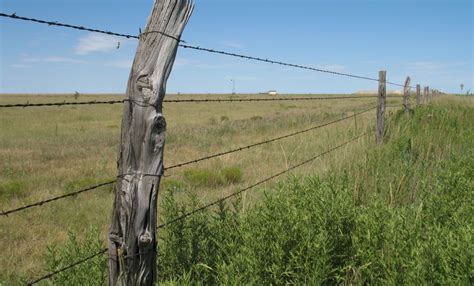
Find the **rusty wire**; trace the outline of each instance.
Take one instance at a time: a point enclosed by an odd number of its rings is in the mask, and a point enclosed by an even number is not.
[[[41,206],[47,203],[70,197],[76,196],[79,194],[91,191],[99,188],[104,186],[111,185],[115,183],[115,180],[111,181],[110,181],[99,184],[74,192],[59,196],[44,200],[29,204],[23,206],[18,208],[13,209],[6,211],[1,211],[0,216],[7,216],[10,214],[18,212],[29,208]]]
[[[318,125],[302,130],[285,135],[270,139],[226,151],[225,152],[221,152],[211,155],[174,165],[164,168],[165,171],[182,167],[203,161],[246,150],[259,146],[302,134],[334,124],[357,116],[372,110],[377,107],[372,107],[342,118]],[[26,205],[6,211],[0,212],[0,216],[7,216],[10,214],[25,210],[30,208],[42,206],[47,203],[74,196],[97,189],[104,186],[114,184],[115,180],[109,181],[74,192],[59,196]],[[147,174],[137,174],[132,173],[128,174],[121,174],[116,177],[123,180],[127,175],[134,175],[149,176],[160,177],[163,175]]]
[[[170,99],[162,101],[165,103],[215,103],[240,102],[260,102],[283,101],[303,101],[326,100],[362,99],[367,98],[377,98],[377,96],[369,95],[362,95],[360,96],[330,96],[320,97],[322,96],[314,97],[290,97],[268,98],[226,98],[218,99],[220,98],[204,99]],[[131,102],[143,107],[155,107],[155,105],[130,99],[125,99],[123,100],[97,101],[71,102],[62,101],[64,102],[46,103],[32,103],[0,104],[0,108],[8,108],[17,107],[21,108],[32,107],[56,106],[81,105],[102,105],[121,104],[125,102]],[[401,96],[388,96],[388,98],[396,98]]]
[[[25,17],[21,16],[17,16],[16,13],[10,14],[0,13],[0,16],[3,17],[32,22],[36,23],[45,24],[49,26],[56,26],[74,29],[104,34],[114,36],[128,38],[140,39],[141,36],[152,33],[157,33],[175,40],[182,43],[187,43],[177,37],[167,34],[161,31],[151,31],[140,33],[139,36],[127,34],[117,33],[109,31],[90,28],[75,25],[67,24],[56,21],[49,21],[38,19]]]

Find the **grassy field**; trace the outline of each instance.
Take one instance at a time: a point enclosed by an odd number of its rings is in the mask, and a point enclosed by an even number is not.
[[[99,105],[95,106],[74,106],[1,109],[0,117],[0,209],[6,210],[28,203],[77,190],[84,187],[109,180],[116,175],[116,158],[122,109],[121,105]],[[253,103],[240,103],[166,104],[164,110],[168,125],[165,161],[167,166],[300,130],[348,115],[374,105],[376,99],[351,99],[347,100]],[[162,194],[173,192],[174,200],[180,202],[189,201],[190,193],[195,194],[200,202],[206,202],[223,196],[306,159],[373,127],[375,112],[369,112],[358,117],[315,131],[243,152],[200,163],[189,167],[170,171],[162,183]],[[62,260],[47,250],[48,246],[61,245],[68,240],[69,233],[75,233],[80,241],[93,229],[97,229],[99,238],[104,239],[108,226],[113,194],[110,186],[92,192],[0,218],[0,246],[4,251],[0,259],[0,280],[10,285],[43,274],[48,266]],[[322,175],[342,169],[364,160],[365,150],[374,148],[371,136],[297,170],[294,175],[300,177]],[[0,103],[75,101],[72,96],[32,96],[2,95]],[[259,190],[242,195],[239,209],[244,213],[253,211],[255,203],[266,200],[263,190],[278,187],[279,183],[270,183]],[[366,183],[373,182],[377,169],[358,174],[354,189],[361,198],[365,196],[361,186],[371,189]],[[395,204],[407,196],[397,196],[401,189],[400,177],[390,184],[390,192],[383,192]],[[429,162],[441,162],[447,152],[456,147],[445,143]],[[78,101],[119,99],[116,95],[81,95]],[[459,106],[461,99],[448,98],[439,103]],[[169,201],[163,194],[160,198],[160,206],[167,206],[167,212],[172,212]],[[467,106],[467,115],[472,119],[472,101],[466,99],[461,103]],[[226,97],[215,95],[186,95],[178,98],[214,97]],[[394,136],[402,134],[402,127],[391,125]],[[167,275],[163,280],[186,279],[178,275]],[[182,269],[181,274],[192,276],[194,269]],[[388,102],[400,103],[401,99],[395,98]],[[418,189],[421,181],[410,187]],[[468,122],[458,123],[468,126]]]

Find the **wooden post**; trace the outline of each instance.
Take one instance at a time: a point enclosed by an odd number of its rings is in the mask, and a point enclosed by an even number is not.
[[[420,84],[417,84],[416,89],[416,105],[419,106],[420,106],[421,102],[421,88]]]
[[[426,104],[428,101],[428,88],[426,85],[423,89],[423,104]]]
[[[406,116],[407,115],[409,115],[410,111],[409,99],[410,93],[410,84],[411,80],[410,77],[407,77],[407,78],[404,85],[404,93],[403,104]]]
[[[383,140],[384,130],[384,117],[385,113],[386,93],[386,71],[380,71],[379,74],[378,100],[377,112],[376,125],[376,140],[377,144],[382,144]]]
[[[122,121],[121,142],[118,157],[118,172],[111,226],[109,230],[109,285],[154,285],[156,278],[156,256],[157,198],[161,176],[164,170],[163,158],[165,139],[166,122],[162,112],[162,104],[165,96],[166,84],[176,57],[179,39],[193,10],[192,0],[155,0],[152,11],[145,29],[140,38],[128,83]]]
[[[426,90],[428,102],[430,102],[432,98],[431,95],[431,91],[429,86],[425,87],[428,89]]]

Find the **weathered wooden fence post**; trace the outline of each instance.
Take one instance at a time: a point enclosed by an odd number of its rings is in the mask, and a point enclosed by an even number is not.
[[[416,104],[418,107],[421,103],[421,86],[422,85],[418,84],[416,86]]]
[[[423,89],[423,104],[426,104],[428,101],[428,88],[426,85]]]
[[[382,144],[383,140],[384,132],[384,117],[385,113],[386,93],[386,71],[380,71],[379,74],[378,100],[377,112],[376,133],[376,140],[377,144]]]
[[[407,78],[404,85],[404,91],[403,104],[406,116],[407,115],[409,115],[410,111],[409,99],[410,93],[410,85],[411,79],[412,78],[408,77]]]
[[[166,122],[162,112],[162,104],[165,96],[166,84],[176,57],[179,39],[193,10],[192,0],[155,0],[152,11],[145,29],[141,35],[128,83],[122,121],[121,140],[118,157],[118,173],[111,225],[109,231],[109,285],[154,285],[156,278],[156,257],[157,197],[160,180],[164,170],[163,157],[165,138]]]

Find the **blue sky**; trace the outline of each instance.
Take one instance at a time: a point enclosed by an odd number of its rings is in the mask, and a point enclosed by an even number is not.
[[[194,13],[182,37],[190,44],[273,59],[376,78],[378,71],[385,68],[389,81],[402,83],[407,75],[412,76],[412,83],[426,85],[448,92],[459,92],[461,83],[465,84],[465,90],[474,90],[473,53],[473,0],[352,0],[196,0]],[[124,93],[137,41],[8,19],[0,18],[0,93],[70,93],[76,91],[83,93]],[[375,90],[378,83],[247,61],[190,50],[180,49],[168,85],[168,92],[227,93],[232,89],[231,79],[235,79],[237,92],[251,93],[275,89],[283,93],[343,93],[361,90]],[[56,21],[138,35],[139,27],[144,28],[153,0],[0,0],[0,10],[5,13]],[[115,48],[120,41],[120,49]]]

